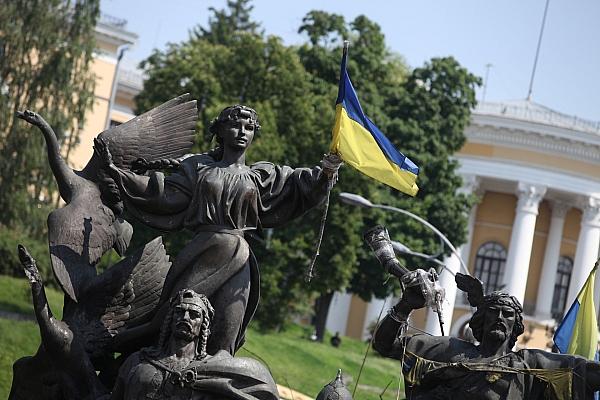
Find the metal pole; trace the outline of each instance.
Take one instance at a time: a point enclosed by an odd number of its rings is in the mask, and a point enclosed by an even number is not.
[[[490,69],[493,65],[490,63],[489,63],[485,65],[486,69],[486,71],[484,83],[482,96],[481,103],[484,103],[486,95]]]
[[[418,221],[429,228],[441,238],[444,242],[450,249],[453,254],[457,256],[461,266],[465,274],[470,275],[468,269],[459,253],[446,236],[442,233],[434,226],[427,221],[420,217],[408,211],[398,208],[392,206],[373,204],[372,207],[398,212],[408,216]]]
[[[110,128],[111,114],[112,109],[114,105],[119,75],[119,71],[121,60],[125,52],[130,47],[127,45],[120,45],[117,50],[117,59],[116,68],[113,81],[112,83],[110,96],[104,129],[106,130]]]
[[[533,84],[535,76],[538,59],[542,41],[547,12],[550,0],[546,0],[545,10],[544,11],[541,28],[539,37],[537,45],[536,54],[534,60],[533,68],[527,97],[527,101],[531,101]]]

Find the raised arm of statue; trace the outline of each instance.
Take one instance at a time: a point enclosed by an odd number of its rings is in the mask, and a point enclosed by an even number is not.
[[[61,197],[68,203],[72,195],[72,185],[76,181],[74,171],[70,168],[62,157],[60,151],[60,147],[55,133],[46,120],[37,113],[29,110],[24,111],[18,111],[16,114],[17,117],[39,128],[44,138],[47,147],[48,161],[52,171],[56,179]]]
[[[405,288],[401,299],[389,312],[377,328],[374,335],[373,347],[383,356],[397,359],[401,359],[404,351],[405,341],[401,340],[397,340],[399,335],[406,326],[410,314],[413,310],[425,307],[425,301],[420,286],[411,284],[414,280],[418,279],[417,275],[414,271],[405,275],[402,279],[403,285]]]
[[[175,181],[185,179],[182,177],[177,178],[176,174],[172,177],[166,177],[162,172],[153,172],[148,175],[138,175],[129,170],[118,168],[113,162],[111,153],[106,143],[99,139],[95,139],[94,147],[95,151],[99,156],[104,169],[114,181],[119,188],[123,200],[127,203],[133,204],[138,209],[147,212],[154,213],[160,215],[166,215],[179,213],[185,210],[189,204],[192,195],[190,191],[186,190],[185,184],[174,185],[167,182],[168,180]]]

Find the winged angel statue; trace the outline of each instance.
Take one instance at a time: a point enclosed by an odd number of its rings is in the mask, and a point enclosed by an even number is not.
[[[10,399],[96,399],[108,394],[118,370],[119,361],[115,361],[115,353],[125,352],[137,338],[131,334],[126,342],[118,339],[121,335],[150,320],[159,304],[165,279],[171,263],[159,236],[100,274],[96,270],[96,265],[102,256],[113,247],[122,257],[126,251],[133,233],[131,225],[119,216],[124,207],[114,183],[103,171],[99,155],[96,151],[82,171],[73,171],[62,158],[56,136],[50,125],[36,112],[19,112],[17,116],[40,129],[46,142],[50,166],[58,184],[60,195],[67,205],[51,212],[48,218],[48,236],[51,265],[55,277],[65,294],[62,320],[56,320],[49,307],[41,278],[33,258],[24,247],[19,247],[19,255],[32,289],[34,308],[40,330],[42,343],[35,355],[18,360],[14,365],[14,375]],[[197,116],[196,102],[183,95],[123,124],[105,131],[98,136],[110,149],[116,166],[129,170],[138,158],[152,159],[177,158],[189,152],[192,146]]]
[[[157,337],[170,308],[169,300],[186,288],[207,296],[215,310],[207,345],[207,354],[229,353],[232,357],[243,343],[245,331],[258,303],[259,288],[257,263],[243,233],[249,230],[280,226],[314,208],[326,200],[342,160],[337,155],[327,154],[320,167],[294,168],[261,162],[246,166],[245,153],[260,129],[258,114],[250,107],[239,105],[227,107],[210,124],[209,131],[216,139],[217,147],[206,153],[190,155],[197,118],[196,103],[183,95],[121,125],[103,132],[95,139],[93,156],[83,171],[72,171],[61,157],[56,137],[50,126],[36,113],[25,111],[17,115],[40,129],[47,143],[49,162],[66,206],[52,212],[48,218],[49,246],[53,272],[65,295],[63,321],[56,320],[50,312],[35,261],[25,248],[19,249],[21,260],[32,287],[34,306],[42,335],[42,344],[36,355],[16,361],[11,398],[86,399],[100,398],[111,389],[124,357]],[[196,235],[179,253],[171,265],[159,236],[98,276],[95,266],[104,253],[113,248],[122,256],[126,250],[133,234],[131,225],[120,217],[123,209],[145,224],[162,231],[191,230]],[[115,353],[122,353],[121,359],[114,359]],[[169,174],[158,171],[170,168]]]

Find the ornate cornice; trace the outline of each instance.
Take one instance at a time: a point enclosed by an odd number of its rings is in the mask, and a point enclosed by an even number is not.
[[[562,137],[536,131],[524,129],[510,128],[500,126],[480,124],[473,120],[471,124],[465,131],[465,135],[469,142],[499,145],[563,156],[596,163],[600,163],[600,140],[588,138],[586,134],[574,135],[571,137]]]

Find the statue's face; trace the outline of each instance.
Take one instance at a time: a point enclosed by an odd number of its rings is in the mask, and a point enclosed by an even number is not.
[[[201,333],[203,317],[202,313],[202,309],[192,304],[183,303],[176,306],[173,317],[172,326],[172,330],[173,334],[176,338],[191,341],[200,335]]]
[[[506,305],[496,304],[492,304],[485,310],[483,330],[484,340],[489,339],[500,342],[503,342],[510,338],[516,319],[516,312],[514,308]]]
[[[237,120],[229,121],[223,124],[218,134],[222,140],[224,146],[236,149],[244,150],[248,148],[252,142],[256,129],[256,125],[253,119],[241,116]]]

